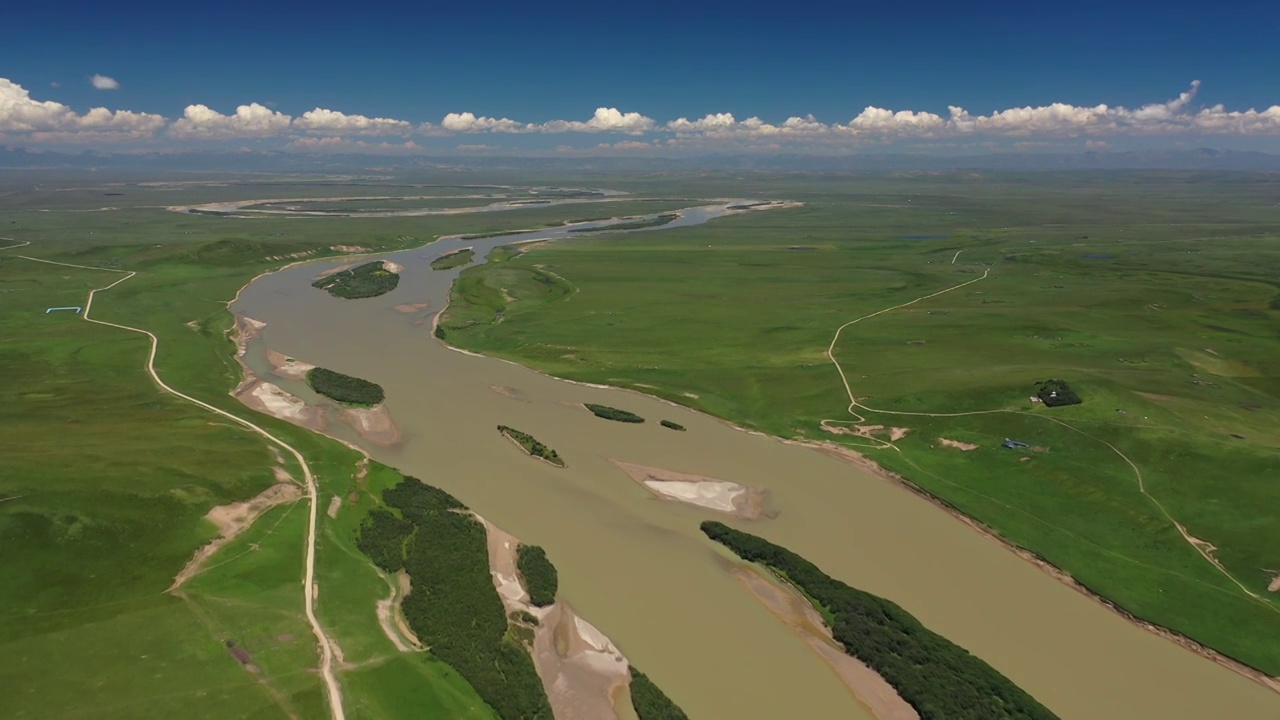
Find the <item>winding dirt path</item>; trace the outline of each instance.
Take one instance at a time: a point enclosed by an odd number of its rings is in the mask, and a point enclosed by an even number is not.
[[[1185,541],[1207,562],[1248,596],[1273,612],[1280,612],[1280,608],[1263,596],[1251,590],[1227,570],[1217,558],[1212,555],[1213,546],[1191,535],[1174,517],[1161,502],[1147,490],[1139,466],[1113,444],[1058,419],[1018,410],[1001,409],[948,413],[937,413],[889,410],[869,407],[860,403],[854,394],[846,374],[835,355],[835,348],[844,329],[863,321],[955,290],[989,278],[989,267],[981,277],[887,308],[857,318],[838,327],[826,353],[837,370],[850,403],[847,410],[854,420],[823,420],[823,424],[864,423],[868,420],[857,410],[890,415],[936,417],[957,417],[986,414],[1003,413],[1025,415],[1057,424],[1105,445],[1129,466],[1134,474],[1139,492],[1150,501],[1174,527]],[[867,438],[875,445],[861,445],[875,449],[890,449],[901,452],[894,442],[875,438]],[[953,264],[962,251],[958,251],[952,260]]]
[[[320,671],[326,685],[332,720],[345,720],[340,688],[333,670],[333,648],[315,614],[314,603],[317,587],[315,581],[315,552],[317,528],[318,495],[315,479],[303,455],[295,448],[256,424],[178,391],[167,385],[158,375],[154,367],[154,362],[158,349],[158,339],[151,331],[90,318],[90,311],[96,294],[110,289],[134,277],[137,273],[132,271],[77,265],[18,255],[14,257],[41,263],[97,271],[121,273],[125,276],[110,284],[90,291],[81,317],[88,322],[146,335],[150,340],[150,350],[145,366],[146,372],[161,390],[234,422],[257,434],[290,453],[303,471],[309,505],[309,520],[303,589],[305,614],[321,649]]]

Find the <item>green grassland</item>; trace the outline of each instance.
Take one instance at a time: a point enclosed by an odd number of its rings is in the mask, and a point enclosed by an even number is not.
[[[1280,605],[1266,587],[1280,567],[1280,486],[1268,481],[1280,461],[1279,215],[1273,203],[1280,180],[1268,175],[1185,173],[994,175],[956,173],[864,178],[747,178],[735,187],[743,196],[803,200],[802,209],[757,211],[679,230],[558,241],[463,271],[442,326],[450,344],[515,360],[566,378],[636,388],[772,434],[857,447],[928,492],[1045,558],[1127,611],[1183,634],[1274,675],[1280,674]],[[833,349],[861,406],[856,415],[826,351],[840,325],[973,280],[978,282],[847,326]],[[1039,381],[1064,379],[1085,402],[1053,409],[1029,402]],[[861,422],[910,429],[895,443],[825,432],[822,421],[848,426]],[[1217,568],[1182,537],[1175,523],[1212,546]],[[941,445],[939,437],[977,444],[969,453]],[[1003,449],[1005,438],[1019,439],[1042,451]]]
[[[281,463],[263,439],[156,388],[143,371],[149,341],[139,334],[86,322],[70,311],[45,315],[46,307],[84,305],[89,291],[121,280],[123,273],[39,263],[17,255],[138,273],[95,297],[92,317],[152,331],[160,339],[155,370],[173,388],[264,427],[304,453],[320,487],[320,536],[317,543],[318,616],[345,656],[339,676],[349,717],[494,717],[458,673],[427,653],[399,654],[377,625],[373,603],[389,594],[385,578],[354,546],[355,529],[395,473],[375,467],[359,478],[358,454],[333,441],[248,410],[227,395],[241,377],[227,333],[233,323],[225,304],[255,275],[297,260],[336,255],[335,244],[382,250],[419,246],[437,235],[544,226],[570,216],[572,210],[539,208],[482,217],[342,219],[220,218],[167,212],[163,205],[270,197],[381,194],[387,189],[244,181],[219,187],[108,185],[76,175],[64,191],[32,190],[26,181],[0,198],[0,236],[31,244],[0,252],[0,363],[4,371],[4,472],[0,474],[0,572],[0,673],[6,718],[42,718],[170,716],[221,718],[324,717],[327,713],[314,638],[304,617],[301,584],[307,501],[277,507],[217,554],[177,595],[164,592],[197,548],[214,537],[215,527],[202,518],[211,507],[250,498],[273,484],[276,465],[301,479],[292,461]],[[247,671],[228,651],[228,641],[250,653],[258,674]],[[324,512],[334,494],[348,500],[334,520]],[[637,212],[644,202],[622,201],[619,212]]]

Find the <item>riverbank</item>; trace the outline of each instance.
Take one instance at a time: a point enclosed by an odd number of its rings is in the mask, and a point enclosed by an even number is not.
[[[630,680],[628,661],[604,634],[576,614],[569,605],[560,600],[543,608],[533,605],[517,570],[518,539],[478,516],[486,529],[490,566],[494,584],[508,614],[514,618],[528,617],[535,618],[530,651],[557,720],[622,720],[625,716],[618,710],[621,703],[629,703],[626,690]]]

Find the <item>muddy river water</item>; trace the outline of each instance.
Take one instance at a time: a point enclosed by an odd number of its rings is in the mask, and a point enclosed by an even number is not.
[[[404,440],[391,449],[361,443],[374,458],[444,489],[521,540],[543,546],[560,571],[562,597],[603,632],[695,719],[871,718],[823,661],[775,619],[734,577],[729,562],[697,528],[716,513],[655,498],[609,459],[720,478],[769,489],[775,517],[731,523],[788,547],[851,585],[893,599],[931,628],[983,658],[1064,718],[1280,718],[1280,695],[1143,629],[1056,580],[909,491],[817,451],[740,431],[712,418],[635,393],[567,383],[505,361],[463,354],[445,347],[431,334],[431,317],[447,303],[448,289],[460,270],[432,271],[429,261],[461,247],[474,247],[478,261],[493,247],[515,241],[564,236],[559,229],[478,240],[443,239],[426,247],[381,256],[405,267],[398,289],[384,296],[358,301],[340,300],[309,285],[332,261],[295,266],[258,279],[244,289],[232,310],[266,323],[257,343],[293,357],[381,383]],[[500,423],[526,431],[557,450],[569,465],[562,470],[527,457],[495,430]],[[641,425],[604,421],[571,404],[585,401],[624,408],[650,419]],[[725,210],[692,209],[667,229],[710,220]],[[688,427],[675,433],[656,424],[665,417]],[[411,313],[395,307],[423,303],[429,306]],[[841,393],[834,373],[831,392]]]

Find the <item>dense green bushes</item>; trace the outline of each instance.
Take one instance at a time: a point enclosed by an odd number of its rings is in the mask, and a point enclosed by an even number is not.
[[[645,675],[631,665],[630,670],[631,679],[630,690],[633,707],[639,720],[688,720],[687,715]]]
[[[528,434],[505,425],[497,425],[498,431],[513,440],[532,456],[543,459],[559,467],[565,467],[565,463],[560,457],[556,451],[548,447]]]
[[[673,421],[664,419],[659,422],[664,427],[674,430],[681,431],[685,431],[686,429],[684,426]]]
[[[702,523],[701,530],[712,539],[723,544],[745,560],[760,563],[784,575],[834,619],[833,634],[847,652],[877,671],[926,720],[950,720],[959,718],[1045,720],[1056,716],[985,662],[923,626],[917,619],[889,600],[855,589],[826,575],[812,563],[782,547],[712,520]]]
[[[485,529],[458,500],[413,478],[407,478],[381,496],[389,509],[374,509],[362,524],[357,545],[380,567],[391,574],[405,569],[412,579],[412,591],[403,599],[402,610],[410,627],[431,653],[456,669],[503,720],[553,720],[549,703],[530,656],[509,631],[508,620],[490,575]]]
[[[309,371],[306,376],[307,383],[314,391],[344,404],[368,406],[375,405],[383,401],[385,394],[383,388],[378,384],[323,368],[316,367]]]
[[[381,261],[375,261],[321,278],[313,283],[313,287],[323,289],[335,296],[348,299],[358,299],[379,296],[395,289],[399,281],[399,275],[386,269]]]
[[[1083,403],[1081,399],[1069,386],[1065,381],[1058,379],[1050,379],[1037,384],[1037,396],[1047,407],[1056,407]]]
[[[437,258],[430,263],[430,267],[434,270],[447,270],[466,265],[472,262],[475,254],[471,248],[465,248]]]
[[[556,569],[547,557],[544,549],[539,546],[520,544],[517,551],[517,566],[525,587],[529,593],[533,606],[544,607],[554,603],[558,585],[558,574]]]
[[[602,405],[588,403],[584,406],[598,417],[620,422],[633,423],[641,423],[646,422],[644,418],[633,413],[624,410]]]

